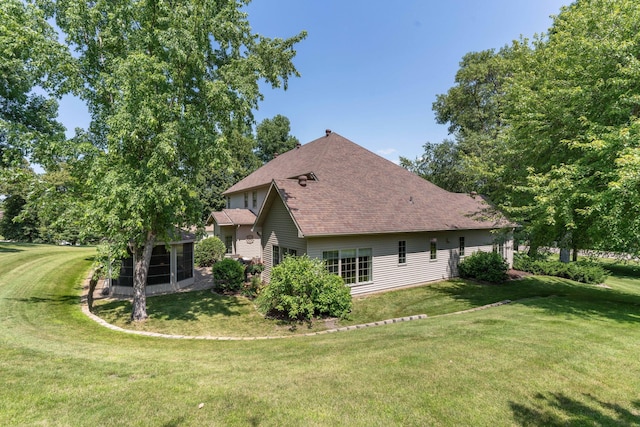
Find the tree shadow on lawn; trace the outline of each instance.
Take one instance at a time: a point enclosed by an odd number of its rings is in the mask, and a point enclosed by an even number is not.
[[[625,293],[612,289],[579,283],[552,277],[540,277],[532,276],[520,280],[507,282],[497,285],[489,285],[476,283],[459,279],[451,281],[449,286],[436,288],[433,290],[446,294],[455,300],[465,300],[473,306],[480,306],[503,300],[510,300],[514,303],[542,309],[553,315],[577,316],[587,318],[605,317],[618,322],[640,323],[640,295]]]
[[[26,303],[45,303],[53,305],[77,305],[80,301],[80,297],[77,295],[51,295],[53,296],[46,297],[42,296],[42,297],[16,298],[7,298],[10,300]]]
[[[239,316],[243,314],[242,309],[246,304],[242,302],[240,298],[233,296],[225,296],[213,293],[209,290],[197,291],[147,297],[147,311],[152,318],[168,320],[197,321],[200,316],[212,316],[216,315],[231,316]],[[94,311],[98,316],[101,312],[122,310],[128,314],[131,310],[131,302],[127,300],[117,300],[98,305]]]
[[[569,397],[562,393],[550,393],[537,393],[528,404],[509,402],[516,423],[522,426],[582,426],[586,425],[609,426],[640,426],[640,411],[632,408],[640,408],[640,401],[629,402],[632,409],[628,409],[617,403],[605,402],[588,393],[583,393],[580,400]]]
[[[0,244],[0,253],[13,253],[20,252],[24,251],[24,249],[20,249],[21,246],[24,247],[28,245],[16,243],[7,243],[3,242],[1,243]]]

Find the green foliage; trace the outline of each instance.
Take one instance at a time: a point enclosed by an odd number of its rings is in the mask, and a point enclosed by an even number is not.
[[[290,120],[286,117],[281,115],[277,115],[272,119],[265,119],[256,127],[257,150],[256,154],[263,163],[266,163],[273,159],[276,154],[281,154],[294,148],[299,141],[296,137],[289,135],[290,129]]]
[[[464,278],[469,278],[494,283],[501,283],[507,279],[507,275],[508,265],[501,255],[496,252],[486,252],[478,251],[463,259],[458,266],[459,275]]]
[[[263,287],[263,283],[260,276],[253,276],[249,282],[245,283],[241,290],[241,294],[246,297],[251,298],[255,298],[261,291]]]
[[[85,181],[91,197],[85,208],[93,224],[110,241],[129,248],[138,261],[135,266],[133,320],[141,320],[147,317],[144,289],[149,258],[142,254],[149,253],[155,241],[170,241],[179,233],[176,228],[188,228],[201,222],[204,209],[202,195],[195,190],[211,168],[224,168],[239,139],[231,137],[239,123],[251,123],[253,110],[261,99],[259,81],[263,80],[275,87],[287,86],[288,77],[299,75],[292,62],[295,44],[307,36],[304,32],[287,39],[273,39],[253,33],[246,14],[242,10],[244,2],[208,2],[194,1],[114,2],[101,0],[94,2],[59,1],[46,3],[48,10],[64,33],[66,42],[77,50],[74,59],[81,81],[77,88],[92,114],[90,133],[85,151],[90,153]]]
[[[316,259],[312,259],[305,255],[300,257],[288,256],[279,264],[272,269],[270,282],[262,291],[256,301],[258,307],[264,313],[284,316],[292,320],[305,320],[310,321],[315,316],[325,315],[346,318],[351,310],[352,304],[350,290],[344,283],[341,277],[328,272],[323,261]]]
[[[213,236],[201,240],[196,243],[194,249],[194,260],[195,264],[201,267],[211,267],[215,263],[223,259],[226,249],[225,244],[217,237]]]
[[[37,217],[29,216],[19,217],[23,212],[23,208],[26,202],[21,196],[17,195],[8,196],[4,201],[4,213],[2,219],[0,219],[0,234],[6,239],[21,242],[31,242],[38,241],[39,237],[37,226]]]
[[[214,290],[225,293],[230,292],[234,293],[240,291],[245,278],[245,267],[239,262],[230,258],[226,258],[213,264],[212,272],[214,280]]]
[[[565,278],[579,282],[590,284],[596,284],[603,283],[608,276],[607,271],[600,266],[590,261],[580,261],[568,263],[543,259],[532,258],[524,254],[514,254],[514,269],[525,271],[538,275],[545,275]]]

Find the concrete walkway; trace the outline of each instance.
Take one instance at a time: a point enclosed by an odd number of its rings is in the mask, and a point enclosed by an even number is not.
[[[113,325],[107,322],[89,311],[86,295],[88,291],[89,276],[83,285],[83,295],[81,301],[82,312],[97,323],[111,330],[136,335],[169,339],[204,340],[233,341],[245,341],[264,340],[283,339],[315,336],[341,332],[351,331],[392,324],[425,319],[429,318],[426,314],[422,314],[390,319],[363,324],[330,329],[316,332],[301,334],[297,334],[282,336],[237,337],[229,336],[211,336],[207,335],[197,336],[164,334],[154,332],[130,330]],[[433,318],[451,315],[462,314],[485,309],[511,303],[510,299],[495,303],[457,312],[430,317]],[[187,290],[193,290],[208,289],[206,279],[204,277],[200,280],[196,280],[193,286]],[[96,289],[96,295],[95,299],[104,298],[101,294],[101,290]]]

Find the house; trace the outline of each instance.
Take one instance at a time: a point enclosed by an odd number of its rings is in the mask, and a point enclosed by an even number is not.
[[[227,245],[229,252],[239,257],[261,257],[265,265],[264,280],[268,282],[271,269],[287,255],[307,255],[326,261],[329,270],[342,276],[355,294],[411,285],[456,276],[459,260],[476,251],[499,251],[511,266],[513,257],[512,232],[514,225],[493,210],[481,196],[448,192],[337,134],[327,129],[325,136],[280,155],[224,192],[227,208],[212,215],[215,232]]]

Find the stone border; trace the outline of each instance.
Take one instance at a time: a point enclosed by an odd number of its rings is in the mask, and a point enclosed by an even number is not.
[[[85,295],[82,296],[81,303],[81,308],[83,313],[92,320],[101,325],[111,330],[135,335],[172,339],[203,340],[232,341],[244,341],[267,340],[316,336],[340,332],[344,332],[392,324],[425,319],[429,317],[425,314],[415,315],[362,324],[330,329],[322,331],[300,334],[277,336],[247,337],[217,336],[211,336],[207,335],[201,336],[177,335],[157,333],[155,332],[130,330],[113,325],[96,315],[90,312]],[[452,313],[447,313],[430,317],[433,318],[451,315],[468,313],[495,307],[502,305],[512,303],[511,299],[502,301],[470,309]],[[88,290],[87,286],[83,286],[83,290]]]

